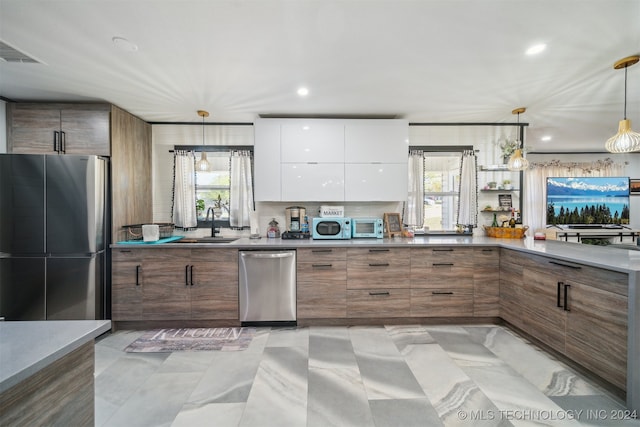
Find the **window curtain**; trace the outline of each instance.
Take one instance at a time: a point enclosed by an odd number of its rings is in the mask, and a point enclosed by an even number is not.
[[[412,150],[409,155],[408,164],[408,197],[403,220],[404,224],[421,228],[424,224],[424,154],[422,150]]]
[[[230,226],[236,228],[244,228],[250,226],[250,213],[254,210],[253,187],[253,182],[251,166],[251,152],[247,150],[231,152],[230,169],[230,205],[229,218]]]
[[[462,155],[460,170],[459,192],[459,196],[457,216],[457,225],[477,227],[477,159],[474,150],[465,150]]]
[[[557,160],[553,160],[546,162],[530,162],[529,168],[525,171],[524,182],[525,186],[523,191],[525,196],[523,206],[523,223],[528,225],[533,230],[544,229],[546,225],[546,181],[547,177],[621,176],[625,176],[625,164],[615,163],[607,157],[606,159],[592,162],[572,163],[562,163]]]
[[[173,197],[173,202],[172,221],[177,228],[186,229],[197,228],[196,202],[195,181],[195,153],[192,151],[175,150],[174,155]]]

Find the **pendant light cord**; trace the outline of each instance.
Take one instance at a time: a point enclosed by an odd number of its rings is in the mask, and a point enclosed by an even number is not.
[[[625,68],[625,72],[624,89],[624,120],[628,119],[627,118],[627,113],[626,115],[627,107],[627,70],[628,66],[626,64]]]

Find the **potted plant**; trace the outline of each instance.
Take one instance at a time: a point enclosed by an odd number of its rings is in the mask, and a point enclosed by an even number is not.
[[[491,189],[495,189],[497,185],[497,182],[493,181],[489,182],[487,184],[490,190]]]
[[[519,141],[515,139],[511,140],[506,138],[498,143],[500,150],[501,148],[502,160],[504,164],[507,164],[511,156],[518,147],[519,149]]]
[[[503,188],[507,190],[509,190],[513,189],[513,187],[511,183],[511,180],[507,179],[503,180]]]
[[[200,199],[196,200],[196,210],[197,216],[198,218],[202,218],[204,213],[205,207],[205,202],[203,199]]]

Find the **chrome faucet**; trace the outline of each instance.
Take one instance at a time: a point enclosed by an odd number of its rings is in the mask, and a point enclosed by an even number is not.
[[[220,232],[218,231],[220,230],[216,230],[215,225],[215,211],[213,207],[209,207],[206,214],[205,221],[208,221],[210,212],[211,214],[211,237],[216,237],[216,231]]]

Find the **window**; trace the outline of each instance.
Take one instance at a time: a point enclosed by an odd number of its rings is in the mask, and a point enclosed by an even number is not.
[[[424,151],[424,225],[431,230],[454,230],[456,226],[456,218],[459,194],[460,164],[463,150],[457,151],[457,147],[450,147],[452,151]]]
[[[212,207],[216,222],[216,226],[226,227],[230,226],[229,218],[230,208],[231,176],[231,155],[232,151],[241,148],[242,150],[252,152],[252,147],[224,146],[217,146],[211,151],[207,150],[207,158],[210,164],[210,170],[205,172],[196,170],[195,190],[197,203],[201,206],[197,210],[198,227],[211,227],[211,212],[207,219],[207,211]],[[199,154],[196,154],[196,160],[200,159]],[[253,168],[253,160],[251,160],[251,168]]]

